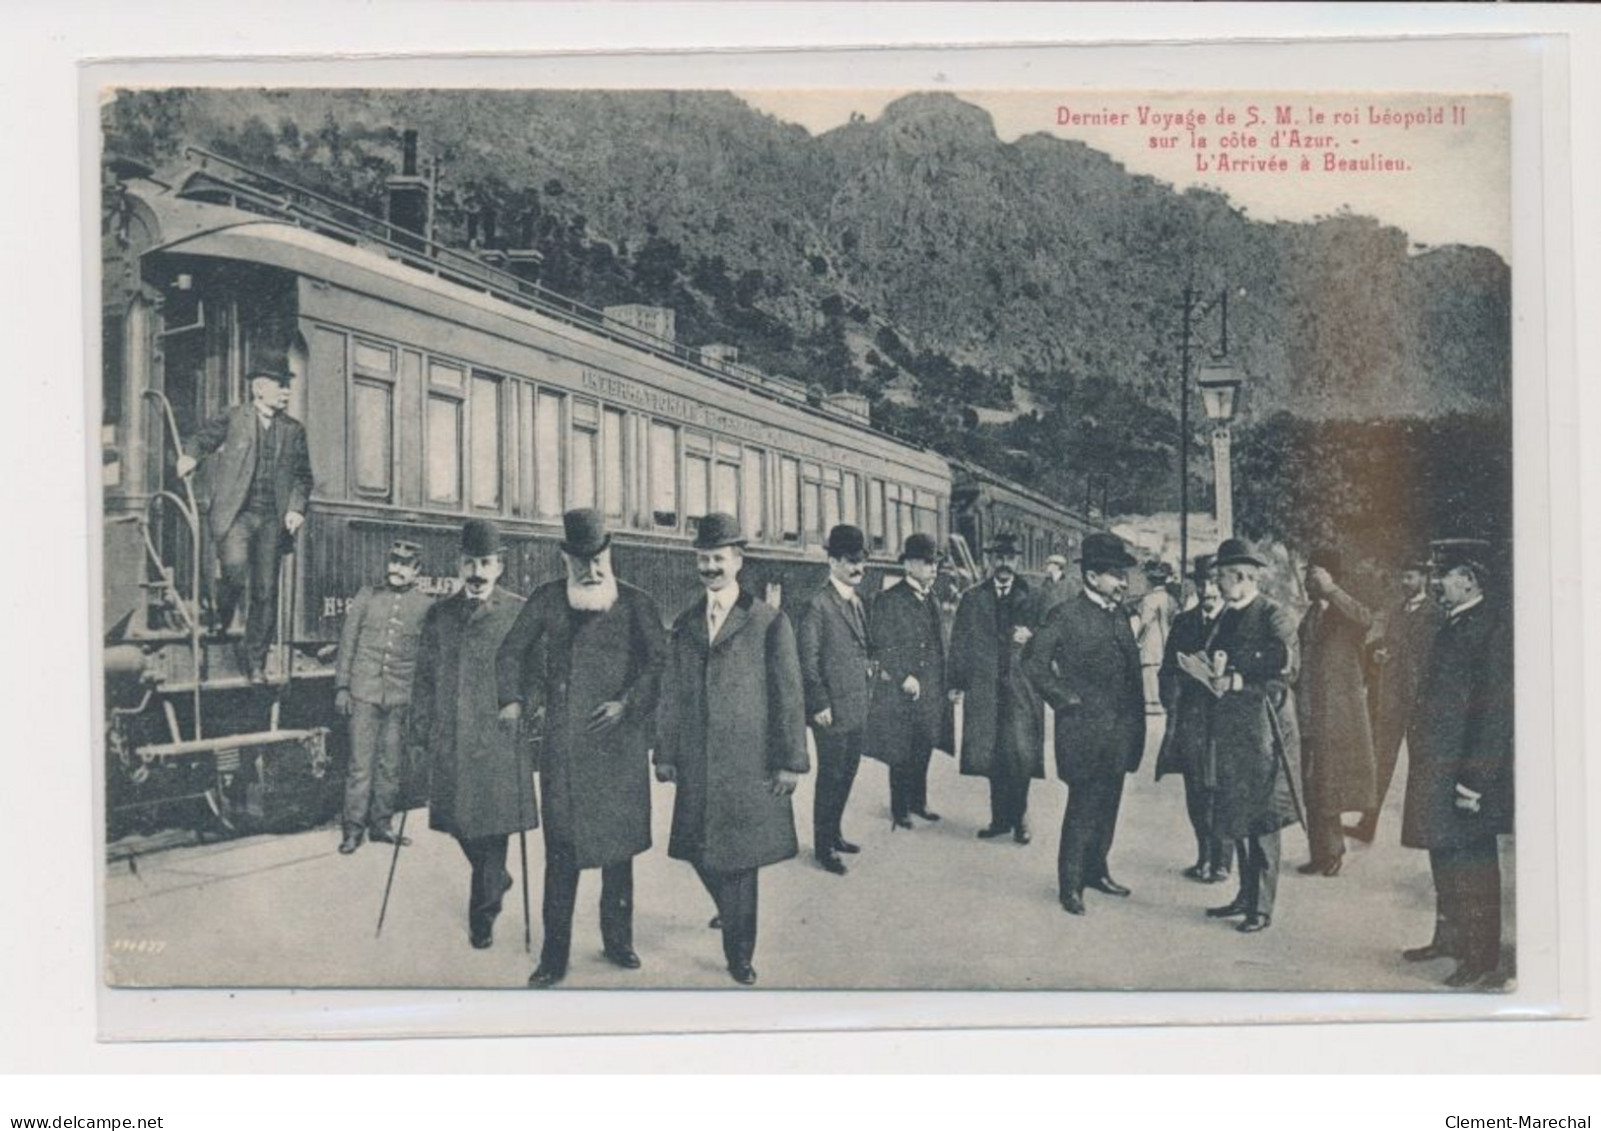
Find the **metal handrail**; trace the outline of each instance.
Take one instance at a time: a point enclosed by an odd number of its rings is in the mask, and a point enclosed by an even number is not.
[[[189,475],[182,475],[185,497],[180,498],[173,492],[163,489],[155,493],[146,505],[145,543],[157,566],[165,574],[168,568],[150,538],[149,531],[150,507],[157,501],[170,500],[184,518],[189,529],[191,545],[191,603],[186,606],[180,594],[178,602],[190,629],[192,663],[194,670],[193,707],[195,740],[203,737],[201,694],[201,662],[200,591],[201,568],[199,511]],[[156,399],[162,408],[168,436],[179,459],[184,455],[175,416],[170,401],[160,389],[145,388],[142,394]]]

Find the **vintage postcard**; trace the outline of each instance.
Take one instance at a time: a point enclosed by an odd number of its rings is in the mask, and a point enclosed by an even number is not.
[[[1515,100],[1498,90],[872,86],[308,86],[122,82],[99,88],[103,972],[111,991],[212,988],[547,991],[685,990],[1278,991],[1409,995],[1481,1016],[1518,991],[1524,923],[1515,781],[1524,781],[1513,658],[1533,643],[1515,610],[1513,269]]]

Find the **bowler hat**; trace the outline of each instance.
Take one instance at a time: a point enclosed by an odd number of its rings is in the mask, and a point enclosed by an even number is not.
[[[1319,547],[1310,552],[1307,562],[1308,568],[1321,568],[1337,577],[1341,575],[1342,555],[1338,549],[1326,547]]]
[[[1164,561],[1154,560],[1146,563],[1143,568],[1146,578],[1154,582],[1164,582],[1172,576],[1172,567]]]
[[[1213,568],[1237,565],[1247,565],[1259,567],[1266,567],[1268,563],[1257,555],[1247,540],[1236,538],[1225,539],[1219,546],[1213,562]]]
[[[599,554],[609,546],[611,541],[610,533],[606,531],[603,517],[597,510],[590,508],[580,508],[567,511],[563,516],[564,540],[560,545],[561,551],[575,558],[590,558]]]
[[[293,379],[294,375],[288,364],[286,356],[276,351],[265,351],[255,357],[247,368],[247,376],[253,380],[258,377],[272,379],[281,384],[289,384]]]
[[[747,542],[740,529],[738,519],[733,515],[722,512],[711,512],[700,519],[693,548],[697,550],[711,550],[731,545],[743,547]]]
[[[391,542],[388,553],[389,560],[400,562],[411,563],[418,561],[421,548],[418,543],[403,539],[396,539]]]
[[[1203,554],[1196,557],[1193,561],[1190,579],[1199,584],[1208,580],[1215,568],[1215,555]]]
[[[1110,533],[1092,533],[1085,536],[1081,548],[1080,561],[1083,567],[1099,571],[1109,569],[1126,569],[1137,564],[1136,559],[1127,552],[1121,539]]]
[[[487,520],[474,518],[469,520],[463,525],[461,551],[463,557],[478,558],[499,554],[503,551],[500,530],[494,523]]]
[[[1431,541],[1430,546],[1430,567],[1443,574],[1459,566],[1468,566],[1481,573],[1485,572],[1487,562],[1491,555],[1491,546],[1489,542],[1477,539],[1454,538]]]
[[[835,525],[830,531],[825,547],[826,554],[832,558],[843,558],[860,557],[865,555],[865,538],[863,533],[857,526],[846,524]]]
[[[1008,532],[997,533],[992,541],[986,548],[986,552],[997,555],[1018,555],[1020,551],[1015,534]]]
[[[903,562],[909,560],[918,560],[928,562],[938,562],[938,550],[933,537],[923,533],[914,533],[906,538],[899,560]]]

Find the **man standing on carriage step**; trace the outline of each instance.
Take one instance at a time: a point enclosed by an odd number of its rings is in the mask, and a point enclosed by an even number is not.
[[[931,589],[937,573],[938,553],[934,539],[920,532],[907,537],[900,558],[905,574],[900,583],[880,593],[870,606],[869,627],[877,675],[873,688],[866,754],[888,765],[893,828],[912,829],[911,814],[933,823],[940,816],[927,807],[927,776],[933,748],[950,749],[949,708],[945,690],[945,653],[939,607]]]
[[[461,588],[433,605],[425,618],[419,647],[411,726],[414,745],[422,746],[431,760],[429,827],[456,837],[471,867],[468,919],[470,944],[479,950],[492,946],[493,925],[513,880],[505,865],[509,836],[539,826],[531,759],[515,724],[501,720],[494,673],[498,649],[523,608],[524,600],[496,585],[505,567],[499,530],[489,521],[473,519],[464,524],[461,548]]]
[[[194,472],[198,458],[215,454],[208,523],[222,571],[214,608],[217,633],[227,632],[248,583],[250,599],[240,663],[251,683],[265,683],[265,662],[277,622],[279,562],[286,546],[300,530],[314,482],[304,427],[285,413],[293,374],[286,361],[280,357],[256,362],[250,370],[251,402],[231,409],[202,426],[190,439],[189,451],[178,457],[175,469],[181,478]]]
[[[559,984],[568,972],[574,912],[581,869],[601,870],[600,921],[604,957],[623,969],[638,969],[642,963],[633,946],[633,858],[651,847],[650,752],[666,634],[656,607],[646,592],[618,579],[613,571],[611,537],[598,510],[578,509],[564,514],[563,575],[533,591],[497,652],[496,679],[502,721],[537,726],[536,713],[542,708],[541,811],[545,848],[542,952],[528,985],[541,989]]]
[[[406,720],[412,695],[417,652],[424,618],[434,599],[417,588],[420,548],[415,542],[396,540],[390,545],[384,585],[363,586],[347,607],[340,640],[335,675],[335,711],[349,720],[350,758],[344,801],[342,855],[356,852],[366,834],[375,842],[396,843],[391,821],[400,787]]]
[[[948,662],[949,699],[962,705],[963,721],[959,772],[990,779],[991,816],[989,825],[977,833],[981,839],[993,839],[1011,833],[1016,844],[1028,844],[1031,838],[1026,822],[1027,800],[1031,778],[1043,778],[1043,709],[1040,697],[1025,673],[1021,655],[1039,620],[1028,582],[1016,574],[1021,558],[1014,534],[1000,532],[988,548],[992,575],[968,589],[961,597],[953,623]]]
[[[678,616],[669,634],[657,719],[656,777],[676,785],[669,856],[691,863],[716,904],[728,974],[741,985],[754,985],[759,868],[793,858],[798,852],[791,800],[799,775],[807,771],[805,698],[794,634],[784,613],[743,593],[738,584],[746,542],[733,515],[713,513],[701,518],[694,545],[696,566],[706,594]]]
[[[1023,653],[1026,674],[1055,711],[1055,754],[1058,776],[1069,786],[1058,856],[1059,899],[1064,910],[1073,915],[1085,915],[1083,892],[1087,888],[1123,898],[1131,891],[1111,878],[1108,861],[1126,775],[1137,770],[1143,754],[1146,720],[1140,649],[1120,599],[1127,586],[1126,571],[1137,563],[1114,534],[1091,533],[1083,539],[1081,563],[1082,594],[1052,611]]]
[[[852,524],[832,527],[825,547],[830,576],[801,609],[797,633],[807,716],[817,749],[818,763],[813,812],[814,854],[821,868],[836,875],[847,874],[839,853],[854,854],[860,850],[843,836],[842,818],[860,762],[867,727],[872,678],[867,613],[857,591],[865,576],[866,547],[863,532]]]

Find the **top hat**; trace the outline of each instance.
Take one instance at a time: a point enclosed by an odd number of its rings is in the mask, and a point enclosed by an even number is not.
[[[865,536],[859,527],[847,524],[834,525],[829,533],[825,548],[827,555],[832,558],[859,558],[865,555]]]
[[[560,549],[569,556],[585,559],[595,557],[610,545],[611,537],[605,528],[604,519],[597,510],[590,508],[580,508],[567,511],[563,514],[564,539],[560,544]]]
[[[491,521],[475,518],[467,521],[463,526],[461,548],[462,556],[472,558],[482,558],[502,553],[503,549],[499,528]]]
[[[1197,556],[1193,561],[1190,578],[1198,584],[1202,584],[1209,579],[1215,567],[1215,555],[1205,554]]]
[[[1085,568],[1099,571],[1109,569],[1126,569],[1137,564],[1135,558],[1127,552],[1121,539],[1112,534],[1099,532],[1086,535],[1081,546],[1080,563]]]
[[[938,550],[933,537],[923,533],[913,533],[906,538],[899,560],[904,562],[910,559],[928,562],[938,562]]]
[[[1017,544],[1016,536],[1009,532],[1002,532],[995,535],[994,539],[986,548],[986,552],[997,555],[1014,556],[1020,554],[1020,550]]]
[[[1337,577],[1341,575],[1342,561],[1342,556],[1339,550],[1326,547],[1320,547],[1311,551],[1307,560],[1307,568],[1321,568]]]
[[[418,543],[403,539],[396,539],[391,542],[388,553],[389,560],[406,563],[415,563],[419,560],[421,548]]]
[[[1474,568],[1478,572],[1483,573],[1491,553],[1491,544],[1485,540],[1454,538],[1431,541],[1429,566],[1434,570],[1443,573],[1464,565]]]
[[[738,520],[735,516],[722,512],[712,512],[702,517],[699,522],[693,550],[711,550],[731,545],[743,547],[748,542],[741,532]]]
[[[1266,567],[1268,563],[1257,555],[1245,539],[1231,538],[1223,541],[1218,548],[1212,564],[1214,568],[1236,565],[1247,565],[1259,567]]]

